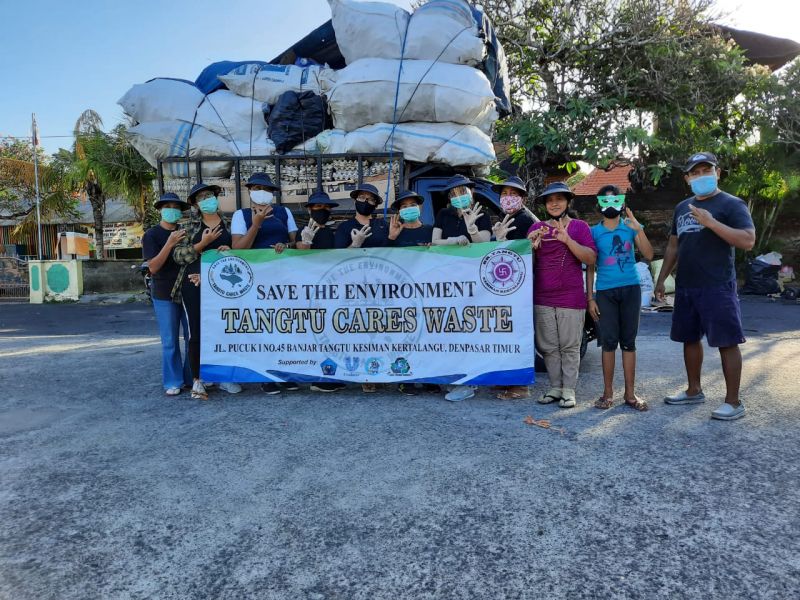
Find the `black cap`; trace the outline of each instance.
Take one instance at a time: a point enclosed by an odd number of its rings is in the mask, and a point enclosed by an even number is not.
[[[160,196],[160,198],[154,201],[154,206],[157,210],[164,204],[172,202],[178,203],[185,206],[180,210],[185,210],[189,207],[189,203],[179,197],[174,193],[170,192],[164,194]]]
[[[510,187],[519,190],[525,197],[527,194],[527,189],[522,179],[518,177],[510,177],[501,183],[492,185],[492,190],[499,194],[502,192],[502,188],[506,187]]]
[[[339,206],[338,202],[333,201],[326,192],[318,190],[313,193],[305,204],[306,208],[307,207],[312,204],[324,204],[330,206],[331,208]]]
[[[575,196],[566,183],[562,182],[555,182],[548,185],[536,198],[538,200],[544,200],[547,196],[558,193],[566,195],[569,200],[572,200]]]
[[[419,194],[415,192],[409,190],[405,190],[400,193],[396,199],[391,205],[391,209],[395,211],[399,211],[399,206],[402,201],[409,198],[413,198],[419,206],[424,203],[424,198]]]
[[[221,193],[221,187],[213,184],[207,184],[203,182],[197,182],[191,189],[187,197],[189,203],[194,203],[194,199],[197,194],[202,191],[207,190],[214,190],[215,195]]]
[[[378,198],[378,202],[382,204],[383,200],[376,186],[366,183],[360,185],[350,193],[350,197],[354,199],[357,197],[360,192],[366,192],[370,193],[374,195]]]
[[[259,185],[270,188],[275,191],[279,191],[280,189],[279,185],[274,184],[269,175],[263,172],[254,172],[249,178],[245,184],[245,186],[249,188],[254,185]]]
[[[683,169],[684,173],[687,173],[695,166],[702,163],[708,163],[714,167],[718,167],[718,159],[713,153],[707,152],[698,152],[690,157]]]

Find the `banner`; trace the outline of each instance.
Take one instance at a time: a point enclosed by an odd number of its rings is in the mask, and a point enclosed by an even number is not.
[[[143,227],[141,223],[104,223],[103,232],[105,250],[112,250],[134,248],[141,248],[141,240],[144,233]],[[88,226],[87,231],[95,238],[95,230],[93,226]]]
[[[272,250],[206,251],[202,256],[201,285],[201,377],[209,382],[418,382],[484,385],[526,385],[534,382],[533,280],[530,242],[516,241],[455,246],[329,250],[285,250],[281,255]]]

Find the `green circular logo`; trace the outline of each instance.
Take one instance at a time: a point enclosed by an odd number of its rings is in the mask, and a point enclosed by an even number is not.
[[[63,293],[69,288],[69,271],[64,265],[56,264],[50,267],[47,271],[47,283],[50,290],[56,293]]]

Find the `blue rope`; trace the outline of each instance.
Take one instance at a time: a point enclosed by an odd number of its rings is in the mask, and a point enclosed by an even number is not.
[[[393,146],[394,134],[397,123],[397,113],[400,83],[404,57],[408,31],[410,24],[410,17],[407,22],[405,31],[403,37],[400,60],[397,77],[392,120],[392,128],[389,141],[389,166],[383,214],[385,220],[388,213],[389,190],[393,183]]]

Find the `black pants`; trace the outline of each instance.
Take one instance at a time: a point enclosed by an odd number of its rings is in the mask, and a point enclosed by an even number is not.
[[[200,302],[200,287],[193,284],[187,278],[184,282],[181,289],[183,301],[183,306],[186,313],[189,328],[188,355],[188,359],[193,378],[200,379],[200,323],[201,319]]]
[[[641,289],[639,285],[629,285],[620,287],[597,291],[596,300],[600,313],[600,317],[597,325],[599,342],[605,352],[614,352],[619,345],[623,351],[635,352],[635,342],[638,332],[639,320],[641,308]]]

